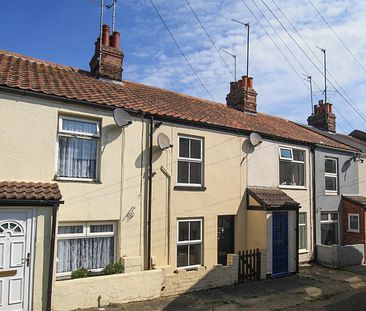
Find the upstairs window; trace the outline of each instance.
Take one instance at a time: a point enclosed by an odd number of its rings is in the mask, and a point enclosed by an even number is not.
[[[59,125],[58,142],[59,146],[58,159],[58,177],[62,178],[94,180],[97,178],[97,170],[98,144],[100,135],[99,122],[95,121],[79,119],[67,117],[59,117]]]
[[[199,186],[203,186],[203,140],[200,138],[195,138],[189,137],[179,136],[178,164],[178,172],[177,181],[178,185]]]
[[[325,158],[325,192],[328,193],[332,193],[336,194],[338,191],[338,163],[337,159],[331,158]]]
[[[279,167],[280,185],[285,186],[290,186],[305,187],[305,151],[297,149],[280,147],[279,152]]]

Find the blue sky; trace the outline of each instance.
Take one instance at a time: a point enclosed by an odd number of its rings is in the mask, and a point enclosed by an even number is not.
[[[358,108],[351,108],[330,85],[328,95],[336,110],[338,131],[348,133],[355,128],[366,130],[366,122],[353,109],[359,109],[366,115],[366,102],[364,98],[366,89],[365,70],[354,60],[311,6],[308,0],[244,0],[261,22],[298,74],[312,75],[315,83],[323,89],[323,77],[301,51],[265,6],[270,7],[296,41],[318,67],[322,66],[317,59],[323,57],[316,46],[327,48],[328,67],[333,77],[332,81],[346,98]],[[243,27],[232,22],[232,18],[251,23],[251,52],[250,73],[254,78],[254,86],[258,94],[258,110],[304,123],[310,112],[310,100],[307,86],[286,62],[273,43],[241,0],[188,0],[219,49],[224,49],[238,55],[238,77],[245,72],[245,32]],[[31,0],[14,0],[2,2],[0,48],[54,62],[86,69],[93,52],[95,39],[98,35],[99,19],[99,0]],[[125,54],[124,69],[124,79],[141,82],[209,99],[209,95],[204,90],[172,41],[148,0],[118,0],[116,29],[121,32],[121,44]],[[187,57],[214,99],[223,104],[233,77],[204,33],[185,0],[154,0],[155,4]],[[366,67],[366,37],[363,32],[366,27],[366,2],[357,0],[311,0],[351,50],[364,67]],[[302,40],[277,8],[276,3],[301,34]],[[314,102],[322,98],[321,92],[314,85]],[[232,60],[230,56],[222,54],[228,64],[232,69]],[[301,64],[297,63],[283,43],[285,43]],[[110,23],[112,15],[108,11],[104,20]],[[272,27],[265,21],[258,8],[265,14]],[[108,4],[112,0],[104,0]]]

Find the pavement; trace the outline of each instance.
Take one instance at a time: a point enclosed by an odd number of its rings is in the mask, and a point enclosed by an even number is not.
[[[360,266],[343,269],[332,269],[317,265],[302,265],[299,274],[290,277],[279,279],[271,279],[262,281],[245,283],[238,285],[190,293],[183,295],[146,301],[123,304],[113,304],[104,307],[106,311],[159,311],[192,310],[196,311],[257,310],[294,310],[298,311],[307,310],[316,310],[339,311],[349,310],[356,311],[366,311],[366,266]],[[86,311],[97,311],[97,308],[83,310]]]

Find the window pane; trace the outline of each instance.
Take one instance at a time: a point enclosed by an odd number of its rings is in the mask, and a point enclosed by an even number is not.
[[[201,244],[192,244],[194,245],[189,245],[189,264],[190,266],[195,265],[200,265],[201,263]]]
[[[349,229],[352,230],[359,230],[359,217],[355,215],[351,215],[350,218]]]
[[[59,136],[59,161],[58,176],[63,177],[85,178],[96,179],[96,167],[97,145],[97,140],[93,139],[84,139],[72,137]]]
[[[337,179],[338,178],[334,177],[325,176],[325,190],[328,191],[337,191]]]
[[[192,139],[191,142],[191,153],[190,157],[196,159],[201,159],[201,141],[199,140]]]
[[[307,249],[307,235],[306,237],[307,231],[306,225],[302,225],[300,226],[299,227],[299,249]]]
[[[190,164],[189,162],[190,168],[190,183],[193,184],[200,184],[202,183],[201,176],[201,163],[197,163],[191,162]]]
[[[182,157],[189,158],[189,139],[180,137],[179,140],[179,157]]]
[[[325,172],[328,173],[332,173],[336,174],[337,172],[337,161],[334,159],[325,159]]]
[[[304,162],[305,158],[305,152],[302,150],[293,150],[293,160],[297,161],[301,161]]]
[[[189,181],[188,175],[189,171],[188,166],[189,168],[189,162],[182,161],[178,161],[178,183],[188,183]]]
[[[98,269],[103,268],[108,264],[114,261],[114,237],[98,237],[96,238],[66,239],[62,239],[58,240],[58,255],[57,272],[68,272],[80,269],[80,268],[91,269]]]
[[[328,213],[326,212],[321,212],[321,221],[326,221],[330,218],[328,218]]]
[[[306,224],[306,213],[299,213],[299,224]]]
[[[93,122],[74,120],[62,118],[62,130],[70,131],[75,132],[89,134],[97,135],[98,133],[97,128],[97,124]]]
[[[321,242],[323,245],[327,245],[338,244],[338,223],[330,223],[324,224],[325,223],[321,224]]]
[[[300,186],[304,186],[305,184],[304,169],[304,163],[296,163],[284,161],[280,161],[280,184],[283,185]]]
[[[292,154],[292,150],[290,149],[288,149],[280,148],[280,157],[286,159],[291,159],[293,158]]]
[[[178,231],[178,241],[188,241],[189,239],[189,222],[183,221],[178,223],[179,228]]]
[[[333,213],[335,212],[331,213],[330,212],[331,220],[338,220],[338,213],[337,212]]]
[[[107,224],[109,225],[90,225],[90,231],[91,233],[106,232],[113,232],[113,225],[111,224]]]
[[[58,229],[58,234],[72,234],[83,233],[83,226],[81,225],[78,225],[74,226],[59,226]]]
[[[181,245],[177,246],[177,267],[181,267],[188,266],[188,245]]]
[[[191,221],[190,224],[190,239],[188,240],[201,240],[201,222],[199,221]]]

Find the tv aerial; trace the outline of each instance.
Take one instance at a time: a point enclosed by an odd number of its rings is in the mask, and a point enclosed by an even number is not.
[[[113,117],[115,122],[118,127],[122,128],[131,124],[132,124],[132,121],[128,113],[124,110],[120,108],[116,108],[113,112]]]
[[[157,137],[158,145],[161,150],[165,150],[172,147],[174,146],[170,143],[170,140],[168,136],[167,135],[163,133],[159,133]]]
[[[249,139],[250,143],[255,147],[261,144],[263,140],[262,141],[262,137],[258,134],[253,132],[253,133],[250,134]]]

